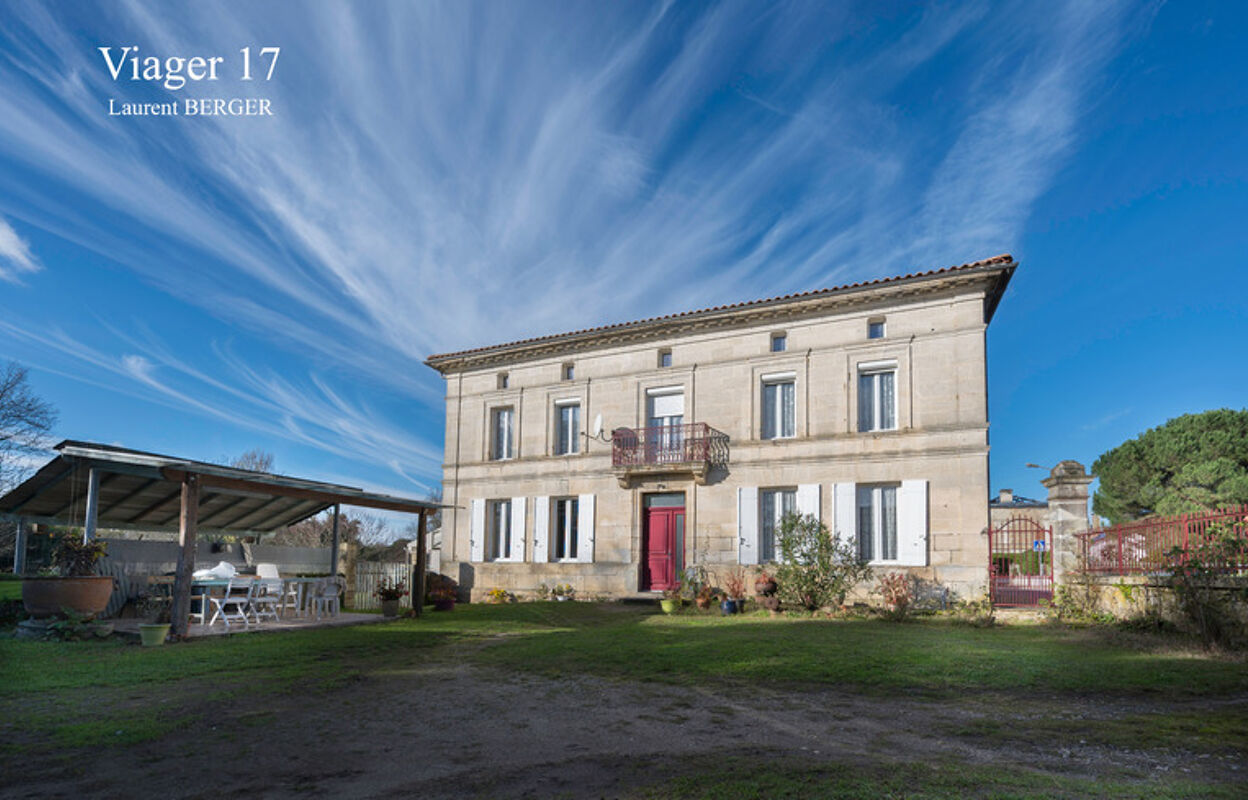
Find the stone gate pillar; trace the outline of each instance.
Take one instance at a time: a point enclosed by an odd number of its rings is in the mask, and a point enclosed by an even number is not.
[[[1056,584],[1062,584],[1065,573],[1077,571],[1080,557],[1079,543],[1073,535],[1089,529],[1089,496],[1088,487],[1093,478],[1087,474],[1083,465],[1073,460],[1066,460],[1058,463],[1042,483],[1048,490],[1048,522],[1052,526],[1054,578]]]

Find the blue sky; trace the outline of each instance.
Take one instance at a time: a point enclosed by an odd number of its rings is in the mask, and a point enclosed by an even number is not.
[[[988,333],[993,486],[1043,494],[1026,462],[1090,461],[1118,443],[1179,413],[1245,405],[1248,266],[1248,65],[1243,44],[1248,14],[1239,3],[772,4],[342,3],[130,3],[0,4],[0,355],[29,365],[35,389],[62,412],[57,434],[218,461],[256,446],[274,452],[278,470],[421,497],[441,477],[442,380],[420,362],[430,353],[954,264],[1010,251],[1022,263]],[[176,91],[112,79],[96,47],[138,45],[144,55],[225,55],[235,71],[241,46],[283,48],[272,81],[240,83],[233,74]],[[270,98],[272,118],[109,118],[106,103],[239,96]]]

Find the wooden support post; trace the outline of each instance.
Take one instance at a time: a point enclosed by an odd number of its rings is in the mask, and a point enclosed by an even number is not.
[[[417,543],[417,553],[414,579],[411,584],[412,609],[417,617],[421,616],[424,603],[427,566],[426,541],[426,511],[420,510],[418,518]]]
[[[24,518],[18,517],[16,524],[15,550],[14,557],[14,575],[19,576],[23,574],[25,570],[27,541],[27,533],[26,524]]]
[[[172,632],[176,638],[184,638],[188,631],[191,599],[192,577],[194,569],[197,533],[199,494],[199,475],[187,472],[182,481],[179,540],[180,548],[177,563],[171,612]]]
[[[335,504],[333,514],[331,545],[331,576],[338,576],[339,556],[339,545],[340,541],[339,528],[340,504]]]
[[[86,515],[83,533],[83,542],[88,542],[95,537],[98,515],[100,479],[98,470],[94,467],[89,469],[88,478],[88,486],[86,506]]]

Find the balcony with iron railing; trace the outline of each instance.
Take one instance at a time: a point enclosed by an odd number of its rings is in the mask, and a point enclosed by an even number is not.
[[[652,474],[671,474],[688,473],[700,484],[704,484],[713,469],[727,466],[729,459],[729,436],[703,422],[635,429],[621,428],[612,431],[613,468],[622,485],[626,487],[634,476]]]

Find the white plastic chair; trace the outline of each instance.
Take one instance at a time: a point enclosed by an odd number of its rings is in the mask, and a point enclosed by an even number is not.
[[[277,592],[281,597],[277,607],[278,614],[284,616],[288,609],[297,614],[301,611],[301,593],[298,583],[286,580]],[[257,563],[256,568],[257,578],[281,580],[278,565],[270,563]]]
[[[312,602],[313,613],[316,619],[320,619],[323,614],[335,616],[340,612],[340,600],[342,588],[338,578],[331,578],[317,583]]]
[[[223,596],[210,596],[209,600],[214,609],[212,616],[208,623],[210,627],[219,618],[223,621],[225,628],[229,631],[231,620],[243,622],[244,627],[248,627],[250,623],[247,615],[255,589],[255,582],[249,579],[232,578],[228,580]],[[241,591],[245,586],[247,591]]]
[[[279,621],[279,610],[283,600],[283,583],[280,578],[258,577],[252,582],[251,602],[249,607],[257,624],[264,618]]]

